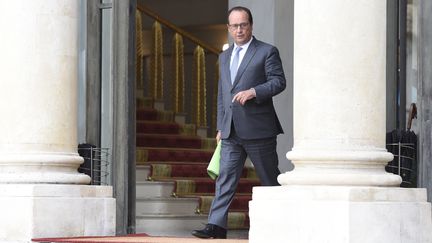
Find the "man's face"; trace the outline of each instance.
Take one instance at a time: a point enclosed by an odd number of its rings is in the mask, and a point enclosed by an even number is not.
[[[248,14],[244,11],[232,11],[229,16],[228,18],[229,22],[228,27],[230,34],[234,40],[235,43],[240,46],[247,43],[250,39],[252,36],[252,26],[248,19]]]

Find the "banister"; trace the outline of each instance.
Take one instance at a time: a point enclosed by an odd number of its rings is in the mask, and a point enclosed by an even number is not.
[[[207,51],[213,53],[211,54],[219,55],[220,52],[221,54],[221,50],[219,50],[205,43],[191,34],[184,30],[178,27],[169,21],[163,18],[153,11],[145,6],[141,4],[137,4],[137,9],[142,12],[159,22],[169,28],[173,30],[194,43],[200,46]]]

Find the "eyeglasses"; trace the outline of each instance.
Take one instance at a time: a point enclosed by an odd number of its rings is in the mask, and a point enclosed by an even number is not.
[[[231,24],[233,25],[228,24],[228,26],[229,30],[233,31],[238,30],[239,26],[241,30],[242,28],[242,30],[247,28],[249,25],[249,23],[241,23],[239,24]]]

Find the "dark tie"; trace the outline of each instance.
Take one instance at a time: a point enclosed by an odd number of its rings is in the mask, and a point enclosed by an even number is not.
[[[230,70],[231,74],[231,83],[233,84],[238,70],[239,62],[239,52],[240,52],[242,48],[240,47],[236,47],[238,48],[234,50],[234,57],[232,61]]]

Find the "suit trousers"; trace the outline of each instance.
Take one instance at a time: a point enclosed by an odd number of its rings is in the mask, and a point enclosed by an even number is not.
[[[235,132],[234,126],[232,126],[230,137],[222,140],[220,167],[220,171],[219,176],[216,181],[215,192],[215,198],[213,199],[208,219],[208,223],[217,225],[227,229],[227,219],[229,207],[234,197],[240,177],[241,177],[246,157],[249,156],[260,179],[261,185],[266,186],[275,186],[280,184],[277,181],[277,177],[280,173],[278,166],[278,158],[276,150],[276,136],[270,138],[246,140],[238,137]]]

